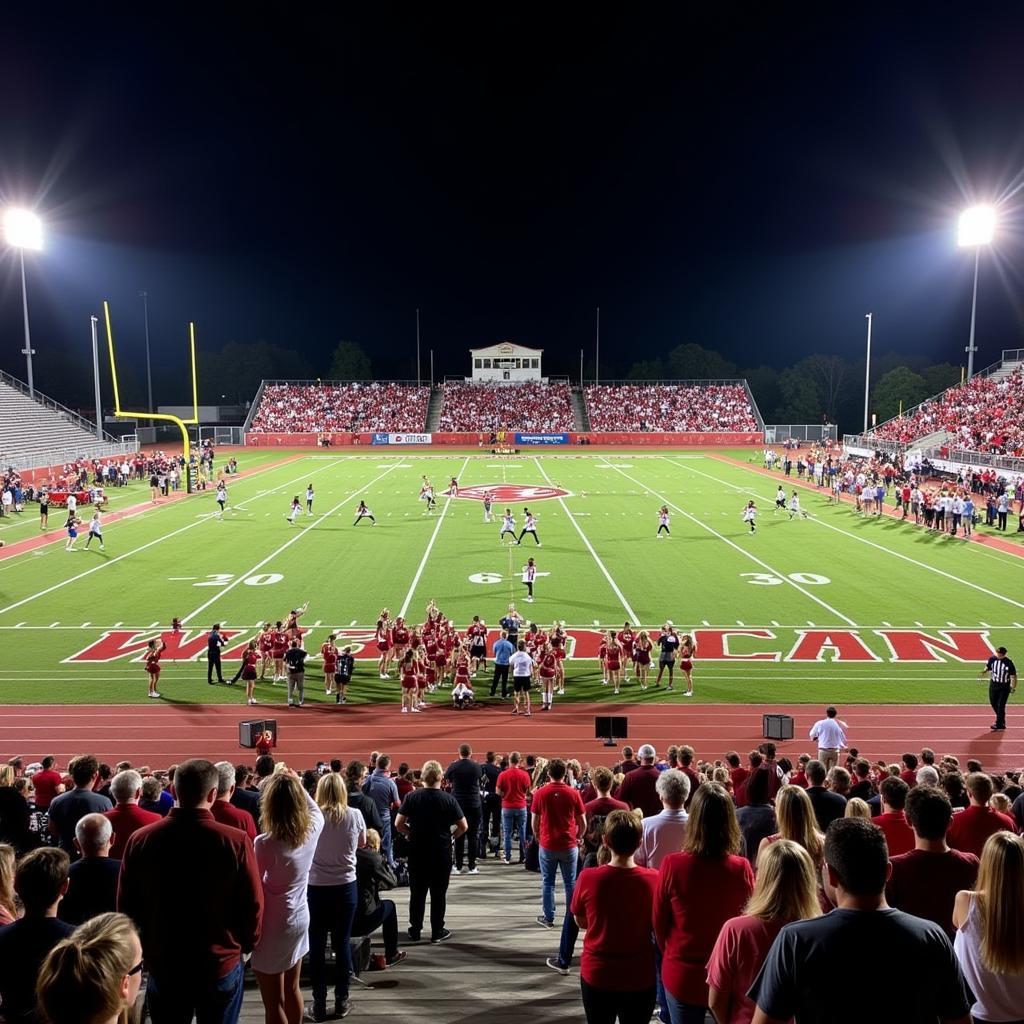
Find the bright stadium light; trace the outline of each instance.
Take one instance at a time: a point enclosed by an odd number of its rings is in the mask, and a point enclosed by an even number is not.
[[[990,244],[993,239],[996,221],[996,214],[993,207],[986,205],[977,205],[966,210],[960,215],[958,230],[958,246],[963,247],[974,247]]]
[[[21,274],[25,347],[21,352],[26,356],[27,372],[27,382],[30,396],[34,397],[32,358],[33,353],[30,337],[24,257],[25,250],[39,251],[43,248],[42,233],[42,225],[39,217],[31,211],[20,208],[8,208],[3,215],[4,236],[7,244],[18,251]]]
[[[968,355],[967,380],[971,379],[973,375],[974,355],[977,350],[975,344],[975,332],[979,266],[982,247],[990,245],[994,237],[996,222],[996,211],[991,205],[976,205],[965,210],[960,216],[958,228],[958,245],[963,248],[974,248],[975,258],[969,345],[965,350]]]

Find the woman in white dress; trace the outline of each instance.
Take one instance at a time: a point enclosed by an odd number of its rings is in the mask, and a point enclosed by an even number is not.
[[[264,893],[265,904],[261,937],[253,952],[252,962],[264,1004],[266,1024],[301,1024],[304,1008],[300,984],[301,961],[309,949],[307,884],[318,840],[324,826],[324,814],[302,787],[297,774],[287,770],[273,776],[263,787],[260,800],[260,819],[265,831],[255,839],[255,853]]]

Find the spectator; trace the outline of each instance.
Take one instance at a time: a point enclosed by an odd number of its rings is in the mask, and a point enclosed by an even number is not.
[[[649,923],[653,917],[659,875],[653,869],[636,866],[633,856],[641,839],[643,828],[639,812],[615,810],[605,818],[603,844],[611,853],[610,863],[582,872],[573,892],[572,909],[578,928],[586,930],[580,973],[583,1006],[589,1024],[613,1024],[617,1020],[625,1024],[649,1021],[655,1002],[655,968]]]
[[[611,797],[611,792],[614,785],[614,776],[611,770],[603,766],[599,766],[590,771],[590,783],[597,796],[585,802],[584,808],[588,818],[594,815],[606,816],[613,810],[630,810],[629,804],[624,801]]]
[[[662,806],[662,813],[643,818],[643,835],[635,856],[636,863],[642,866],[658,869],[666,855],[682,850],[689,814],[683,809],[689,795],[690,780],[678,769],[668,769],[659,775],[656,786],[657,794]]]
[[[195,1014],[205,1021],[236,1024],[243,994],[242,954],[251,951],[259,938],[263,912],[263,892],[252,845],[243,833],[215,822],[210,809],[217,796],[218,772],[210,761],[195,759],[179,764],[175,774],[176,805],[163,820],[137,831],[129,841],[122,860],[118,894],[118,909],[130,916],[139,928],[148,972],[147,1004],[153,1024],[174,1024]],[[169,879],[188,879],[187,886],[170,884]]]
[[[0,929],[0,1002],[6,1024],[34,1024],[37,1020],[35,986],[41,964],[53,947],[72,932],[72,926],[57,919],[58,906],[68,887],[69,856],[62,850],[49,847],[34,850],[25,855],[18,864],[15,877],[15,890],[24,908],[24,916]]]
[[[915,845],[914,833],[908,822],[904,811],[908,793],[908,786],[900,777],[888,776],[880,784],[880,790],[883,812],[871,819],[873,823],[879,826],[885,835],[890,858],[913,850]]]
[[[846,803],[843,817],[848,818],[857,818],[871,821],[872,816],[870,805],[859,797],[855,797]]]
[[[491,839],[495,837],[495,843],[499,842],[501,818],[501,799],[496,790],[497,781],[500,775],[500,769],[495,762],[496,756],[494,751],[488,751],[485,756],[485,760],[481,767],[481,799],[483,807],[483,814],[479,834],[479,857],[486,860]],[[404,793],[399,785],[401,799],[413,788],[410,782],[408,790]],[[495,846],[495,859],[500,859],[501,855]]]
[[[658,384],[590,385],[584,391],[591,429],[595,431],[670,431],[675,432],[756,431],[758,427],[746,388],[741,384],[714,384],[701,382],[693,384]]]
[[[900,773],[899,777],[907,784],[908,788],[913,788],[917,783],[918,758],[915,754],[908,752],[902,755],[901,760],[903,767]]]
[[[496,785],[496,791],[501,799],[502,834],[504,847],[503,854],[503,863],[507,864],[511,863],[511,848],[513,831],[518,829],[519,841],[519,863],[525,862],[525,854],[527,815],[527,798],[530,788],[530,775],[520,767],[521,757],[519,751],[512,751],[509,755],[509,766],[500,773]]]
[[[472,752],[470,745],[464,743],[459,746],[459,758],[448,766],[444,777],[451,787],[451,793],[458,804],[467,823],[467,829],[464,835],[457,837],[455,843],[455,862],[452,873],[462,873],[465,869],[466,846],[468,845],[468,874],[479,874],[476,862],[478,850],[478,835],[482,818],[481,783],[481,766],[471,758]]]
[[[18,913],[14,885],[16,869],[16,852],[13,846],[5,843],[0,845],[0,928],[12,923],[17,919]]]
[[[397,885],[397,878],[380,855],[380,834],[374,829],[368,829],[366,846],[356,850],[357,891],[357,909],[351,932],[356,936],[369,935],[380,926],[385,948],[385,962],[387,966],[394,966],[406,959],[407,953],[398,949],[397,909],[393,900],[380,900],[380,891],[392,889]]]
[[[383,836],[383,828],[381,815],[374,800],[365,794],[361,788],[367,777],[366,766],[361,762],[353,760],[345,766],[345,780],[348,791],[348,806],[360,811],[368,829],[373,829]],[[388,820],[390,824],[390,814]]]
[[[854,780],[847,795],[848,799],[858,797],[868,803],[875,794],[875,788],[870,778],[871,765],[865,758],[857,758],[853,766],[853,772]]]
[[[48,1024],[103,1024],[130,1019],[129,1013],[138,998],[143,968],[141,944],[137,932],[129,919],[122,914],[106,913],[93,918],[58,943],[47,956],[40,969],[37,988],[39,1008]]]
[[[73,859],[77,859],[77,851],[74,844],[75,827],[80,819],[90,813],[104,813],[113,807],[111,800],[92,790],[99,776],[99,764],[93,755],[83,755],[73,759],[69,766],[74,788],[54,799],[50,806],[48,827],[50,834],[58,839],[59,846]]]
[[[439,420],[439,429],[443,431],[493,431],[508,429],[532,432],[569,432],[575,427],[569,384],[564,382],[524,381],[511,384],[504,382],[449,382],[444,383],[444,398]]]
[[[115,911],[120,861],[110,857],[111,846],[115,838],[110,820],[102,814],[90,814],[80,819],[76,827],[76,844],[81,858],[70,866],[68,889],[59,907],[59,918],[71,925],[78,925],[91,918]]]
[[[731,798],[721,784],[707,783],[700,786],[692,798],[683,851],[669,855],[662,861],[653,920],[655,937],[662,954],[662,982],[672,1024],[702,1024],[710,1002],[705,969],[723,923],[741,912],[753,890],[754,879],[749,860],[739,855],[742,840]]]
[[[809,1022],[862,1021],[879,1019],[879,994],[871,985],[852,985],[843,987],[841,1008],[836,1004],[836,965],[853,963],[868,949],[882,949],[908,978],[927,979],[927,984],[888,985],[885,990],[884,1019],[903,1022],[948,1021],[970,1024],[968,992],[948,939],[940,927],[887,907],[884,892],[889,863],[883,832],[869,821],[845,819],[832,822],[826,835],[827,894],[837,910],[822,917],[785,926],[775,940],[748,995],[756,1004],[754,1024],[788,1021],[795,1017],[799,1024]]]
[[[14,788],[15,770],[11,765],[0,765],[0,842],[8,843],[20,852],[26,852],[34,843],[29,829],[30,811],[28,801]]]
[[[362,790],[373,801],[377,808],[382,839],[382,851],[390,867],[394,870],[395,864],[393,853],[391,812],[399,807],[398,790],[389,773],[391,758],[386,754],[379,754],[375,768],[362,784]]]
[[[776,815],[779,828],[778,832],[761,840],[757,853],[755,865],[766,848],[779,840],[784,839],[794,842],[806,851],[811,858],[817,876],[820,872],[823,856],[824,835],[817,828],[817,821],[811,801],[805,790],[797,786],[787,785],[780,790],[776,800]]]
[[[949,845],[953,848],[980,856],[988,836],[1002,830],[1016,832],[1014,818],[996,811],[987,805],[993,793],[992,777],[980,772],[968,774],[965,785],[970,799],[970,807],[954,815],[948,834]]]
[[[846,805],[845,798],[825,788],[826,770],[821,761],[813,759],[807,763],[806,773],[809,785],[806,792],[811,801],[820,830],[824,833],[832,821],[844,816]]]
[[[65,791],[61,774],[54,769],[55,759],[52,755],[47,755],[41,760],[42,770],[36,772],[32,777],[32,781],[36,796],[35,800],[36,808],[41,811],[48,810],[54,798]]]
[[[155,814],[159,817],[165,817],[169,810],[161,798],[163,787],[160,779],[153,777],[148,777],[142,780],[141,795],[138,806],[143,811]]]
[[[638,750],[639,767],[627,774],[620,787],[618,797],[633,809],[639,809],[644,817],[657,815],[661,812],[662,802],[655,787],[661,774],[655,763],[657,758],[655,747],[649,744],[643,744]]]
[[[116,774],[111,783],[111,795],[115,802],[115,807],[104,814],[111,823],[113,831],[113,843],[109,856],[116,861],[120,861],[128,841],[135,831],[149,824],[155,823],[161,819],[160,814],[142,809],[138,804],[142,795],[143,781],[141,775],[136,771],[129,769]]]
[[[974,888],[979,862],[977,855],[950,849],[946,842],[946,836],[954,812],[945,793],[936,787],[916,786],[907,796],[906,815],[915,835],[915,849],[890,858],[891,873],[886,890],[887,901],[893,906],[910,914],[936,923],[953,939],[955,932],[952,922],[954,901],[958,891]]]
[[[716,1021],[726,1024],[749,1024],[757,1007],[747,995],[772,944],[784,925],[796,921],[817,918],[821,912],[818,895],[818,872],[810,855],[801,845],[788,839],[781,839],[768,845],[763,844],[757,862],[757,875],[753,894],[742,915],[726,921],[720,932],[708,963],[707,978],[711,1011]]]
[[[534,792],[531,810],[532,829],[539,842],[539,859],[542,878],[542,914],[537,917],[537,922],[546,927],[553,927],[555,911],[555,872],[561,872],[565,894],[566,914],[570,912],[578,860],[577,845],[586,828],[586,816],[579,792],[565,783],[566,761],[556,758],[548,762],[547,768],[550,781]]]
[[[234,766],[229,761],[222,761],[215,764],[218,774],[218,795],[211,808],[211,813],[219,823],[236,828],[246,833],[251,840],[255,841],[257,834],[255,822],[251,813],[236,806],[231,802],[236,787]]]
[[[342,1015],[348,1005],[349,979],[352,969],[350,939],[357,906],[356,851],[366,845],[366,827],[360,812],[348,807],[347,789],[339,774],[329,773],[318,780],[315,800],[323,813],[324,825],[318,840],[310,871],[308,888],[310,975],[313,997],[310,1015],[317,1019],[326,1019],[326,950],[328,933],[336,959],[335,990],[335,1015]]]
[[[453,838],[465,833],[468,825],[457,802],[450,794],[441,792],[442,771],[439,762],[430,759],[422,768],[421,777],[424,787],[409,794],[403,802],[396,818],[396,829],[410,840],[409,869],[410,885],[409,908],[410,926],[408,932],[411,941],[419,941],[422,931],[427,892],[430,896],[431,943],[446,941],[452,934],[445,926],[446,895],[450,879],[452,863],[451,850]]]
[[[329,434],[333,432],[399,432],[422,431],[425,425],[431,388],[384,382],[348,382],[339,384],[266,384],[249,430],[256,433],[276,432]]]
[[[763,839],[776,832],[777,822],[774,809],[769,801],[770,781],[769,771],[760,767],[748,778],[746,788],[746,804],[737,811],[737,819],[743,840],[743,852],[752,865],[756,863],[759,847]]]
[[[694,769],[693,764],[695,757],[695,752],[693,747],[689,745],[681,745],[679,749],[679,769],[688,777],[690,784],[690,789],[685,808],[689,812],[690,805],[701,783],[699,773]]]
[[[916,785],[939,786],[940,780],[938,772],[931,764],[924,764],[916,773]]]
[[[1024,1005],[1024,839],[1006,832],[997,832],[988,838],[982,852],[976,888],[957,893],[952,920],[957,929],[955,947],[957,958],[975,998],[970,1013],[974,1021],[1015,1021],[1020,1019]]]
[[[826,772],[837,765],[840,751],[847,746],[846,732],[847,728],[846,723],[837,718],[837,709],[830,705],[826,710],[826,717],[816,722],[812,727],[809,733],[809,737],[818,742],[818,760],[824,765]]]
[[[258,832],[259,796],[256,790],[247,788],[252,773],[246,765],[236,765],[234,780],[235,785],[229,801],[237,809],[248,812],[257,826]]]
[[[738,753],[730,750],[726,755],[726,761],[728,768],[737,807],[741,807],[745,801],[744,794],[746,781],[750,773],[748,769],[742,766],[741,759]]]

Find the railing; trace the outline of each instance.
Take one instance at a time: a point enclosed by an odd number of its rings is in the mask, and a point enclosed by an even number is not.
[[[843,444],[847,447],[866,448],[873,451],[877,450],[893,454],[901,454],[907,451],[911,446],[907,443],[891,440],[885,440],[870,434],[843,434]]]
[[[264,380],[261,382],[255,397],[250,407],[247,415],[242,427],[243,438],[246,432],[250,430],[252,421],[258,410],[263,396],[264,390],[268,382]]]
[[[658,379],[636,380],[622,379],[610,380],[602,379],[598,381],[591,380],[582,382],[584,387],[593,386],[651,386],[655,385],[678,386],[718,386],[727,385],[746,386],[746,378],[730,378],[728,379]]]
[[[1011,349],[1007,350],[1002,350],[1002,362],[1019,362],[1024,361],[1024,349]]]
[[[763,424],[766,444],[776,444],[788,439],[809,442],[837,441],[837,426],[830,424]]]
[[[136,453],[139,449],[139,442],[133,434],[128,436],[132,439],[114,443],[98,441],[28,453],[10,452],[0,453],[0,461],[5,469],[10,466],[22,471],[31,469],[72,463],[80,459],[102,459]]]
[[[926,458],[930,461],[944,461],[966,467],[986,467],[1024,474],[1024,458],[1015,457],[960,449],[951,449],[936,447],[924,450],[920,453],[922,458]]]
[[[442,380],[441,385],[450,383],[486,386],[500,385],[507,386],[514,386],[520,384],[542,383],[571,384],[569,377],[564,375],[547,375],[537,378],[489,379],[476,379],[462,375],[446,375]]]
[[[12,387],[31,399],[94,436],[96,432],[96,424],[37,390],[32,395],[26,383],[0,369],[0,381]],[[117,440],[113,435],[103,431],[103,440],[113,442]]]

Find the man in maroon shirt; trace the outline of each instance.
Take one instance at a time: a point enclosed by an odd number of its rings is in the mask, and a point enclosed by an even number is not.
[[[915,842],[914,833],[907,820],[904,810],[908,794],[907,784],[900,778],[893,776],[888,776],[881,782],[880,791],[883,813],[872,818],[872,822],[880,827],[885,835],[890,858],[907,852],[914,849]]]
[[[511,863],[511,846],[513,830],[518,827],[519,837],[519,863],[525,861],[525,845],[527,814],[527,797],[531,783],[531,776],[520,766],[521,756],[518,751],[512,751],[509,755],[509,766],[500,773],[496,782],[496,791],[501,800],[502,831],[504,844],[503,863]]]
[[[604,766],[598,766],[591,772],[590,777],[592,787],[597,794],[595,798],[585,803],[584,808],[588,820],[597,815],[605,816],[615,809],[630,810],[629,804],[610,795],[614,781],[611,770]]]
[[[744,806],[745,785],[750,773],[748,769],[742,766],[741,759],[737,751],[729,751],[726,755],[726,761],[729,771],[735,803],[737,807]]]
[[[811,756],[805,753],[799,756],[796,768],[790,776],[789,780],[789,784],[798,786],[805,789],[809,786],[806,773],[806,768]]]
[[[980,859],[973,854],[950,849],[946,842],[946,835],[954,812],[946,794],[937,787],[919,786],[911,790],[906,799],[906,814],[915,834],[915,845],[913,850],[891,858],[891,875],[885,892],[891,905],[912,915],[933,921],[945,930],[952,941],[956,932],[951,920],[957,891],[974,889]]]
[[[620,787],[619,798],[627,803],[630,809],[639,809],[644,817],[652,816],[660,813],[662,809],[661,800],[656,791],[656,786],[660,773],[655,764],[657,751],[651,744],[643,744],[638,751],[640,766],[625,777]]]
[[[128,841],[134,833],[143,827],[161,820],[161,815],[145,810],[138,806],[142,790],[142,779],[140,774],[133,770],[126,770],[115,775],[111,783],[111,795],[116,803],[114,808],[104,814],[112,822],[114,840],[109,856],[116,861],[122,859]]]
[[[218,792],[217,799],[211,807],[211,812],[216,820],[221,824],[236,828],[244,832],[254,841],[257,835],[255,822],[251,813],[235,806],[230,802],[235,790],[235,767],[230,762],[222,761],[215,765],[218,772]]]
[[[914,788],[917,783],[918,758],[915,754],[908,752],[902,755],[901,760],[904,767],[899,776],[907,785],[910,788]]]
[[[687,745],[682,745],[679,749],[679,768],[690,781],[690,791],[684,808],[688,810],[693,797],[700,786],[700,777],[693,765],[695,754],[694,747]]]
[[[585,812],[579,792],[565,783],[566,765],[565,760],[554,758],[548,764],[549,782],[534,793],[531,811],[532,829],[539,842],[539,856],[542,879],[542,914],[537,917],[538,923],[549,928],[554,926],[555,904],[554,891],[556,871],[561,871],[565,893],[566,913],[569,913],[575,883],[578,855],[578,844],[586,828]]]
[[[47,756],[42,759],[42,770],[35,773],[32,777],[32,781],[35,792],[35,802],[38,810],[47,810],[55,797],[64,791],[64,783],[61,774],[54,770],[55,757]]]
[[[980,856],[986,840],[993,833],[1004,830],[1016,833],[1014,818],[996,811],[988,805],[994,789],[992,779],[986,773],[977,772],[966,776],[965,785],[970,801],[970,807],[954,815],[948,834],[949,845],[953,848]]]
[[[623,749],[623,760],[615,769],[616,773],[627,774],[637,769],[639,766],[638,762],[634,759],[634,752],[632,747],[627,745]]]
[[[237,1024],[243,993],[242,954],[252,950],[260,936],[263,912],[263,893],[252,844],[239,830],[217,823],[210,810],[217,796],[218,771],[210,761],[198,759],[179,764],[174,780],[177,804],[163,820],[139,830],[129,841],[122,860],[118,891],[118,909],[131,917],[139,929],[148,976],[147,1002],[153,1024],[173,1024],[193,1018],[225,1024]]]

